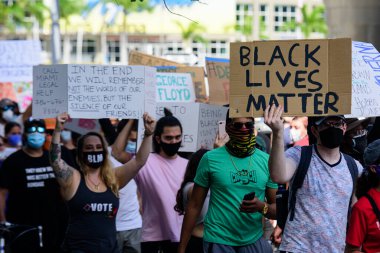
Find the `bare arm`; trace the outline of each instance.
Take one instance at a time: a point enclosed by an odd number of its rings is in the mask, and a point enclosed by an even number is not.
[[[124,151],[126,146],[128,137],[131,131],[131,130],[134,120],[129,120],[117,137],[113,145],[112,146],[112,156],[116,159],[121,163],[125,163],[132,159],[132,154],[129,153]]]
[[[285,183],[289,181],[293,175],[296,169],[295,163],[290,160],[285,158],[283,135],[284,128],[283,123],[281,117],[283,111],[282,106],[277,107],[274,105],[267,107],[264,115],[265,123],[272,129],[273,137],[272,143],[272,147],[269,160],[269,169],[272,180],[277,183]]]
[[[138,173],[141,168],[146,162],[150,153],[152,144],[152,138],[155,125],[154,119],[150,117],[147,113],[144,113],[143,119],[144,119],[145,132],[143,141],[137,153],[135,158],[129,161],[125,164],[115,169],[115,174],[119,184],[119,188],[123,187]]]
[[[49,155],[50,163],[54,171],[56,179],[61,187],[61,191],[63,196],[66,200],[71,198],[73,195],[73,183],[74,177],[79,179],[79,173],[65,162],[65,161],[61,159],[61,153],[60,136],[61,130],[65,121],[66,121],[69,116],[65,113],[58,116],[57,119],[56,127],[53,134],[52,139],[52,143],[50,148]]]
[[[187,207],[186,210],[182,227],[181,232],[180,241],[178,249],[178,253],[185,253],[185,251],[193,230],[196,224],[196,221],[203,207],[204,202],[208,192],[208,188],[202,187],[196,184],[194,184],[192,195]]]
[[[5,211],[6,205],[6,200],[8,192],[8,189],[2,188],[0,188],[0,222],[2,222],[2,223],[6,221]]]

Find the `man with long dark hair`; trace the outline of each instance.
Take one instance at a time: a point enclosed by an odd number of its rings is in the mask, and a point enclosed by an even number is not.
[[[165,109],[165,116],[159,119],[156,125],[153,137],[153,143],[154,153],[150,154],[146,163],[135,178],[140,193],[142,197],[142,218],[143,222],[142,229],[142,242],[141,247],[142,253],[156,253],[159,251],[165,253],[176,253],[178,244],[180,231],[183,218],[176,213],[173,207],[176,203],[176,194],[184,175],[186,167],[188,161],[177,154],[182,142],[182,126],[178,119],[173,116],[169,111]]]

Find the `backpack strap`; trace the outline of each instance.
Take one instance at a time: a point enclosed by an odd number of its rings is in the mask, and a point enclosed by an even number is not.
[[[356,186],[356,183],[358,175],[358,169],[357,165],[355,161],[352,157],[348,155],[343,153],[343,155],[345,159],[349,170],[352,178],[353,184],[353,188],[352,193],[349,204],[349,213],[350,211],[352,201],[352,197],[354,194]]]
[[[291,185],[290,193],[291,193],[290,197],[289,206],[290,217],[289,219],[291,222],[294,218],[295,207],[296,201],[296,194],[298,189],[301,188],[309,167],[311,161],[313,146],[304,146],[302,147],[301,148],[301,155],[299,164],[295,173],[293,181]]]
[[[380,222],[380,211],[375,202],[373,198],[372,198],[367,192],[364,196],[368,199],[376,215],[378,221]]]

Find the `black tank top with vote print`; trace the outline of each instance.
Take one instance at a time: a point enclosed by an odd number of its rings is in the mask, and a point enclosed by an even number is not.
[[[119,200],[109,187],[105,192],[98,193],[91,191],[86,184],[83,175],[81,175],[81,180],[77,191],[72,199],[67,202],[69,210],[70,216],[69,224],[64,245],[64,250],[71,251],[77,251],[89,253],[112,253],[117,252],[116,229],[116,216],[119,204]]]

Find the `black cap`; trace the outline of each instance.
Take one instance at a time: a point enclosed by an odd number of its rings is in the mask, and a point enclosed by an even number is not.
[[[329,116],[325,116],[309,117],[308,119],[308,123],[311,125],[315,125],[319,126],[322,122],[329,118],[339,118],[345,120],[345,119],[344,115],[333,115]]]
[[[27,129],[33,126],[37,126],[42,127],[46,129],[45,121],[42,119],[38,119],[30,118],[24,122],[24,129]]]

